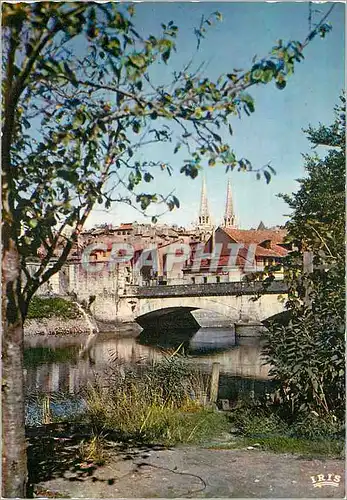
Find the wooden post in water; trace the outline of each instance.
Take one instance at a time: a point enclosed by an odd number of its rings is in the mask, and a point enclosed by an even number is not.
[[[219,381],[220,367],[220,363],[218,362],[214,362],[212,366],[212,370],[210,388],[210,402],[212,403],[216,403],[218,398]]]

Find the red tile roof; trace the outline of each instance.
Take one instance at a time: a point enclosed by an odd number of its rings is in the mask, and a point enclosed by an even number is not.
[[[274,244],[269,248],[265,248],[259,245],[256,246],[255,252],[255,256],[258,257],[284,257],[288,254],[288,250],[278,245]],[[248,251],[248,247],[246,244],[246,246],[242,248],[239,250],[239,254],[243,256],[245,259],[247,256]]]
[[[255,251],[255,257],[263,258],[266,257],[278,258],[286,256],[289,252],[281,246],[273,244],[271,248],[267,249],[257,245]],[[252,259],[253,255],[248,255],[249,245],[245,245],[245,246],[239,249],[236,260],[236,266],[242,269],[250,258]],[[229,255],[220,255],[218,262],[218,268],[222,267],[227,266],[229,259]],[[211,263],[211,259],[202,259],[200,268],[209,268]],[[191,266],[193,262],[190,262],[187,267]]]
[[[283,229],[275,230],[245,230],[230,228],[221,228],[224,232],[234,240],[239,243],[260,243],[269,240],[275,243],[283,243],[285,237],[287,233],[287,231]]]
[[[283,257],[287,255],[288,254],[288,250],[278,245],[272,245],[271,248],[264,248],[258,245],[257,244],[256,251],[256,256],[267,257]]]

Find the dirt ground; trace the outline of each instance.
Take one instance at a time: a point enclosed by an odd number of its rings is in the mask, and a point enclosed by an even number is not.
[[[51,496],[55,491],[61,496],[77,498],[257,498],[344,498],[344,462],[340,460],[313,460],[301,459],[295,455],[270,453],[255,449],[226,450],[218,449],[209,449],[193,446],[185,446],[171,449],[163,449],[159,447],[127,450],[114,449],[106,465],[97,467],[87,463],[61,471],[53,478],[39,482],[36,496]],[[341,475],[341,481],[337,487],[328,486],[313,487],[311,475],[331,473]]]

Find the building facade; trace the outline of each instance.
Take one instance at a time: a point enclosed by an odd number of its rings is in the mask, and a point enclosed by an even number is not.
[[[267,266],[276,265],[279,269],[275,274],[275,278],[282,279],[281,262],[291,248],[285,241],[286,231],[280,228],[267,229],[261,221],[257,229],[239,229],[237,225],[230,179],[227,185],[224,215],[220,226],[214,226],[209,209],[206,182],[203,178],[197,224],[191,229],[177,226],[145,224],[134,222],[124,223],[114,227],[106,224],[81,233],[76,244],[72,250],[67,262],[59,273],[53,276],[41,291],[43,293],[77,293],[81,291],[93,294],[94,291],[124,295],[129,285],[170,285],[196,283],[209,283],[239,281],[253,273],[263,271]],[[129,259],[125,258],[129,250]]]

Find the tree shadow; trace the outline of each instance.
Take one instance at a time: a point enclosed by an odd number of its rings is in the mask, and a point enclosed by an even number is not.
[[[68,481],[76,481],[80,482],[89,481],[95,482],[101,481],[111,485],[116,481],[117,477],[110,477],[106,479],[101,479],[94,476],[98,468],[104,463],[81,457],[80,448],[82,442],[89,442],[98,432],[89,425],[81,424],[60,423],[58,424],[50,424],[38,427],[31,427],[26,430],[28,445],[28,476],[27,497],[32,498],[41,490],[36,486],[42,482],[64,477]],[[118,433],[112,430],[107,432],[103,429],[104,445],[104,450],[107,455],[116,455],[118,460],[133,461],[139,458],[147,458],[148,451],[167,449],[165,446],[142,443],[133,439],[126,439]],[[44,491],[44,496],[60,496]]]

